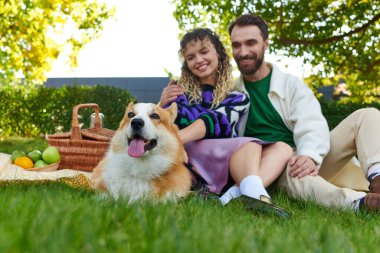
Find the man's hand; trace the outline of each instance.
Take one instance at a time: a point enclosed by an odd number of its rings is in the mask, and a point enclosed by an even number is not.
[[[318,171],[317,167],[315,163],[310,157],[301,155],[302,156],[299,156],[291,157],[289,161],[290,168],[289,175],[292,177],[296,177],[301,178],[307,175],[313,176],[317,176],[318,175]]]
[[[182,95],[184,91],[183,88],[178,85],[176,85],[175,81],[171,80],[170,81],[167,86],[163,89],[160,100],[160,106],[162,107],[174,101],[178,96]]]

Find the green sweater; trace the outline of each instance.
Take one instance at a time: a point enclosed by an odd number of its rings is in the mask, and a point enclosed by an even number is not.
[[[268,97],[270,87],[271,71],[270,74],[263,79],[255,82],[250,82],[244,81],[245,87],[250,97],[251,102],[250,104],[249,115],[245,131],[244,136],[255,137],[265,141],[281,141],[286,143],[292,147],[295,147],[295,145],[292,132],[287,128],[279,114],[273,106]]]

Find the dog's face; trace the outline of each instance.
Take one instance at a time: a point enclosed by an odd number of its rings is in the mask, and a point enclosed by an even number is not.
[[[147,103],[142,103],[134,104],[131,102],[128,106],[124,117],[119,127],[118,132],[125,136],[125,142],[123,146],[127,146],[129,156],[134,157],[141,157],[147,152],[159,147],[162,147],[163,143],[161,143],[165,138],[168,139],[173,138],[172,134],[177,133],[178,129],[173,123],[177,115],[177,106],[174,102],[168,109],[163,109],[155,104]],[[164,140],[167,142],[171,143],[171,140]]]

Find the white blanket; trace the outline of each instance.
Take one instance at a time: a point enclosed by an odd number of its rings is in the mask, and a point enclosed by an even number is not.
[[[62,178],[68,178],[77,177],[78,175],[82,175],[86,177],[90,183],[91,174],[93,173],[88,172],[72,170],[68,169],[58,170],[50,172],[41,172],[29,171],[15,165],[11,163],[10,156],[9,154],[0,153],[0,181],[24,180],[56,180]]]

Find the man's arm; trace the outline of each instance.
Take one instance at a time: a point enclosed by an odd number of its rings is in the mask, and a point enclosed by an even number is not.
[[[302,178],[307,175],[312,175],[314,176],[318,174],[318,170],[325,156],[328,152],[330,147],[330,137],[327,122],[322,114],[319,102],[315,97],[313,93],[303,82],[299,81],[295,87],[291,101],[291,119],[294,123],[293,135],[297,150],[297,156],[292,158],[289,162],[290,168],[290,176]]]
[[[170,80],[170,81],[167,86],[163,89],[160,100],[158,104],[159,105],[162,107],[169,105],[172,102],[179,96],[183,94],[184,92],[183,88],[180,86],[175,84],[177,83],[173,80]]]

